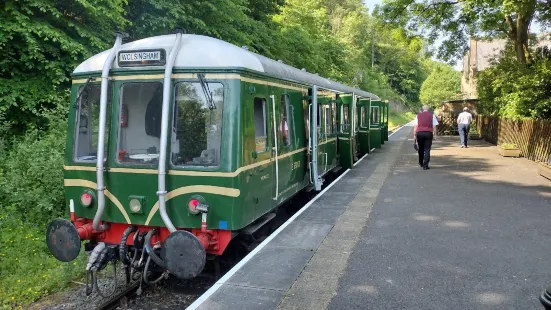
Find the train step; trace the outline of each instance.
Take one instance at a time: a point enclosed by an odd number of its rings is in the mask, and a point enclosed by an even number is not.
[[[270,213],[266,214],[259,219],[256,224],[252,224],[252,225],[243,229],[242,233],[246,235],[251,235],[253,234],[270,221],[276,217],[276,214],[272,212],[273,213]]]

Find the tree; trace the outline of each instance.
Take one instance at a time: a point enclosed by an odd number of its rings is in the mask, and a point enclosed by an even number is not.
[[[546,0],[492,0],[488,1],[472,0],[459,1],[449,0],[389,0],[382,8],[378,8],[377,13],[387,21],[394,22],[410,30],[428,29],[427,37],[432,44],[441,33],[445,39],[438,53],[441,58],[449,61],[454,58],[460,58],[467,47],[468,37],[501,37],[508,38],[513,44],[517,60],[524,64],[531,59],[530,51],[528,47],[528,38],[530,26],[533,21],[538,20],[546,22],[551,12],[551,7]]]
[[[127,22],[123,17],[122,4],[123,0],[104,1],[98,0],[65,1],[45,0],[7,0],[0,2],[0,47],[2,54],[0,61],[0,114],[11,123],[11,134],[21,134],[31,125],[44,125],[47,121],[40,115],[44,110],[66,104],[69,75],[79,63],[96,53],[107,48],[114,43],[114,30],[124,28]]]
[[[515,58],[514,51],[510,49],[502,52],[498,59],[493,61],[491,66],[479,73],[476,79],[480,110],[486,115],[497,115],[513,119],[524,118],[551,119],[551,76],[551,56],[548,51],[542,51],[535,53],[532,62],[528,65],[520,65]]]
[[[268,56],[272,56],[272,50],[277,41],[272,34],[275,33],[271,16],[279,11],[278,0],[199,0],[195,1],[175,0],[129,0],[126,9],[129,19],[133,25],[128,29],[133,39],[137,39],[171,33],[178,27],[182,27],[187,33],[211,36],[241,46],[245,45],[256,51]]]
[[[461,77],[460,72],[456,71],[448,65],[442,64],[435,65],[433,70],[426,80],[422,84],[420,92],[420,99],[422,104],[426,104],[433,108],[437,108],[442,101],[452,99],[460,93],[460,81]]]

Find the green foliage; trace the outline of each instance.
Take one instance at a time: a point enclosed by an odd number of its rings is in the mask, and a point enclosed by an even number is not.
[[[440,65],[435,65],[431,73],[421,86],[420,97],[421,103],[429,105],[433,109],[439,107],[442,101],[453,99],[460,93],[461,83],[461,73],[455,70],[450,66],[442,64]]]
[[[83,269],[83,255],[74,263],[61,264],[48,252],[45,242],[45,219],[67,216],[63,192],[63,158],[66,130],[66,106],[61,106],[54,110],[44,112],[40,115],[45,121],[45,125],[48,129],[44,131],[36,128],[30,129],[24,137],[15,139],[8,151],[0,151],[0,309],[21,306],[66,286],[70,280],[81,274]],[[7,132],[9,128],[5,125],[0,128],[0,149],[2,146],[2,132]]]
[[[14,148],[3,157],[0,166],[4,172],[0,185],[0,197],[4,197],[2,203],[6,204],[5,208],[13,208],[10,213],[14,212],[27,222],[39,224],[43,222],[45,218],[51,218],[66,215],[65,204],[63,193],[63,157],[65,144],[66,126],[66,112],[60,110],[49,112],[44,117],[50,122],[48,131],[44,132],[33,130],[15,144]]]
[[[509,150],[510,149],[518,149],[518,146],[516,144],[512,143],[504,143],[499,146],[503,149]]]
[[[83,274],[83,267],[85,263],[86,255],[81,255],[76,261],[69,263],[61,263],[52,256],[47,248],[44,235],[45,227],[41,225],[35,225],[21,220],[17,215],[9,214],[4,205],[0,205],[0,309],[20,308],[25,305],[51,293],[67,286],[71,280]],[[8,209],[15,210],[18,208],[13,207]]]
[[[386,20],[402,26],[409,30],[416,32],[421,28],[431,43],[441,36],[445,38],[442,45],[439,49],[438,54],[442,59],[451,60],[455,58],[460,58],[467,47],[469,37],[506,37],[515,43],[512,47],[518,60],[523,64],[530,57],[528,47],[528,31],[532,21],[541,21],[545,24],[548,20],[551,8],[545,0],[501,1],[482,1],[476,0],[454,1],[426,0],[413,1],[409,0],[390,0],[377,10],[377,14]]]
[[[551,119],[551,60],[547,57],[539,58],[535,58],[533,62],[527,65],[522,65],[509,53],[504,53],[493,65],[480,73],[477,77],[477,87],[480,104],[481,112],[488,115],[497,115],[509,118],[517,119],[524,118]]]
[[[400,113],[394,111],[390,111],[389,114],[389,118],[388,123],[389,129],[397,128],[398,127],[406,124],[415,119],[416,115],[412,112],[408,112]]]
[[[108,48],[113,38],[113,30],[124,27],[127,23],[123,16],[122,0],[105,1],[97,0],[65,1],[45,0],[5,0],[0,5],[0,48],[2,55],[0,62],[0,114],[13,123],[9,130],[13,134],[21,134],[28,130],[28,124],[45,125],[41,112],[45,109],[55,108],[64,100],[65,90],[69,81],[69,74],[81,62],[95,53]]]

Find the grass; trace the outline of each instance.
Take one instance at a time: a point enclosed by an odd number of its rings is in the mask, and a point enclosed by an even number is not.
[[[52,256],[47,248],[45,240],[45,227],[38,227],[24,223],[19,219],[12,216],[0,214],[0,309],[20,309],[44,296],[63,289],[69,285],[71,280],[82,276],[85,265],[85,255],[81,255],[73,262],[61,263]]]
[[[405,112],[401,113],[395,112],[390,112],[389,115],[389,123],[388,121],[389,130],[403,125],[406,124],[414,119],[416,115],[412,112]]]

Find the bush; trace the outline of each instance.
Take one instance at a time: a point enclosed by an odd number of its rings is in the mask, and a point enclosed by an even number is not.
[[[0,309],[19,308],[67,285],[73,279],[83,273],[85,256],[81,255],[76,261],[69,263],[61,263],[52,256],[47,248],[45,240],[45,230],[49,220],[55,217],[67,217],[63,189],[63,164],[66,130],[66,116],[65,107],[43,114],[48,123],[48,127],[44,132],[37,129],[30,130],[24,137],[7,142],[2,132],[7,132],[6,125],[0,127]]]
[[[499,146],[503,149],[518,149],[518,146],[516,144],[512,143],[504,143]]]
[[[406,124],[411,121],[414,120],[416,115],[414,113],[410,112],[399,113],[394,111],[390,111],[389,116],[389,121],[388,125],[389,129],[392,129],[399,126]]]
[[[530,118],[543,119],[551,119],[551,59],[548,57],[534,59],[532,63],[525,65],[519,63],[509,55],[505,54],[498,61],[494,61],[493,65],[480,73],[477,78],[477,87],[479,95],[481,112],[487,115],[497,115],[514,119]]]
[[[44,115],[49,122],[49,129],[42,133],[37,130],[33,130],[23,137],[13,143],[13,148],[4,154],[5,157],[1,159],[0,171],[3,171],[3,177],[0,181],[0,196],[3,207],[9,214],[17,214],[23,221],[37,224],[41,224],[44,220],[66,215],[63,188],[63,164],[66,130],[66,114],[59,111],[52,111]]]

